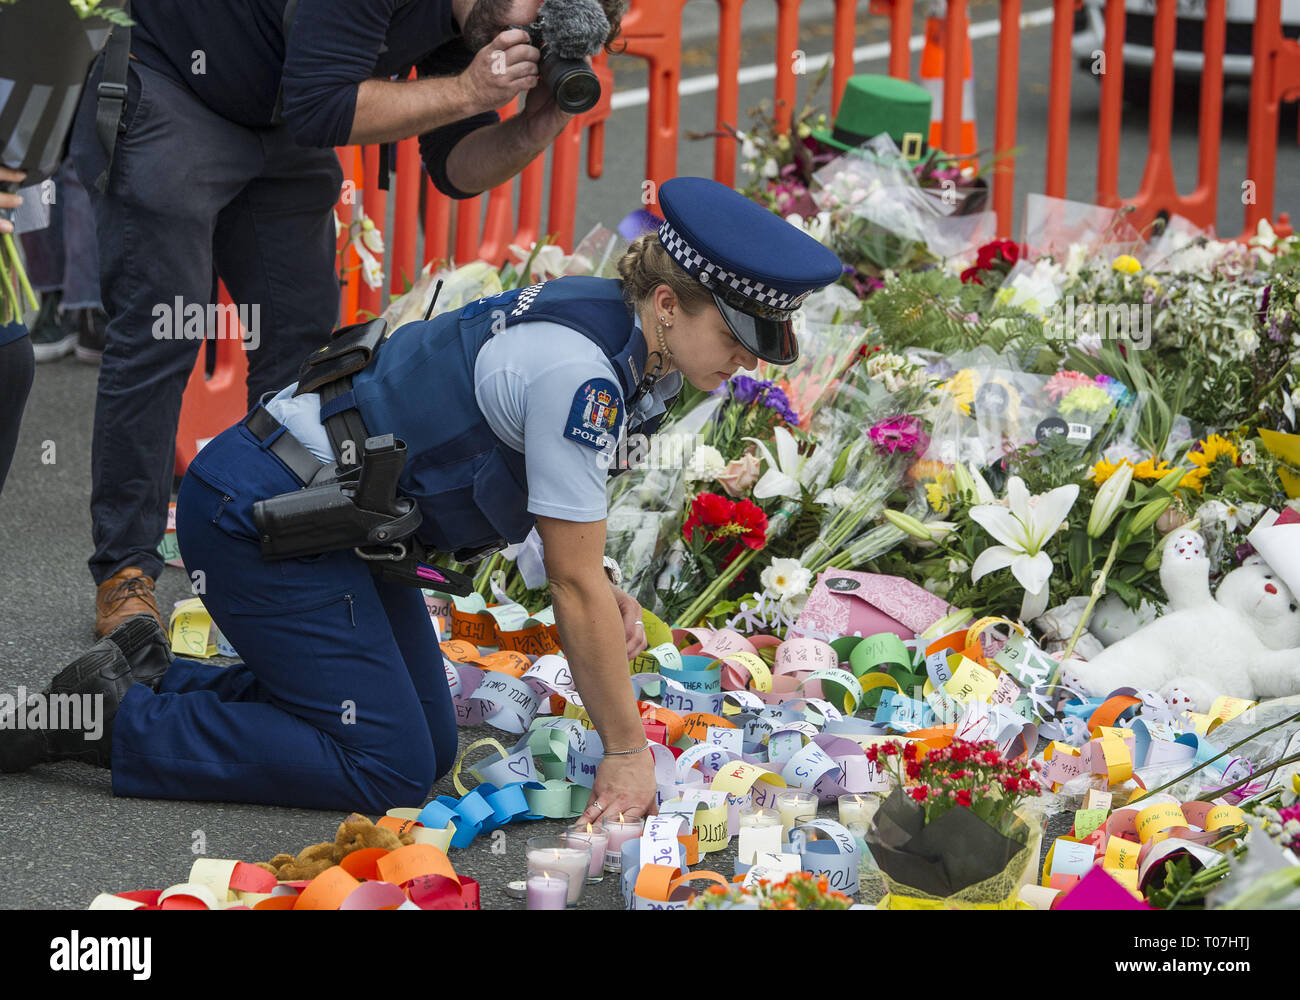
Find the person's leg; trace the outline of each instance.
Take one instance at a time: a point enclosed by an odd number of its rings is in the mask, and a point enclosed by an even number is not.
[[[24,408],[33,382],[34,364],[32,343],[26,333],[5,343],[7,326],[0,326],[0,493],[3,488],[16,448]]]
[[[163,568],[157,549],[164,532],[173,474],[175,438],[183,391],[197,355],[203,328],[186,329],[184,311],[192,305],[205,311],[211,289],[213,225],[218,213],[261,168],[260,142],[252,131],[240,128],[211,112],[182,86],[132,60],[123,132],[118,138],[108,189],[102,195],[92,188],[105,162],[94,129],[95,92],[103,61],[92,71],[74,128],[72,152],[81,181],[90,190],[100,255],[100,288],[109,320],[97,394],[92,459],[92,509],[94,552],[88,564],[97,585],[133,567],[155,580]]]
[[[327,342],[338,321],[339,290],[333,208],[339,196],[342,173],[334,150],[304,148],[293,143],[286,127],[261,133],[266,163],[262,174],[251,181],[219,215],[213,243],[218,273],[225,282],[233,302],[244,309],[251,328],[246,335],[249,408],[267,391],[278,391],[296,380],[301,363],[314,351]]]
[[[392,584],[377,584],[393,633],[396,638],[410,678],[422,706],[432,740],[436,762],[436,776],[440,778],[451,771],[456,758],[459,740],[455,710],[438,641],[422,593],[418,589]]]
[[[63,292],[62,307],[66,310],[97,309],[102,307],[99,272],[99,256],[93,211],[88,193],[82,184],[70,159],[63,164],[56,177],[57,195],[62,215],[64,260],[63,265]]]
[[[257,500],[296,488],[299,482],[239,425],[206,445],[187,474],[178,499],[177,535],[188,570],[202,572],[205,605],[259,683],[263,701],[223,701],[214,689],[188,689],[168,672],[158,694],[138,685],[124,697],[113,727],[113,792],[124,795],[232,801],[382,812],[395,805],[423,803],[439,768],[422,699],[437,702],[434,690],[417,691],[389,616],[405,621],[405,610],[389,611],[367,566],[349,550],[303,560],[262,560],[251,510]],[[441,656],[428,667],[442,673]]]
[[[185,693],[193,691],[211,691],[222,701],[266,701],[266,693],[253,673],[242,663],[224,666],[176,657],[172,662],[157,688],[159,693]]]

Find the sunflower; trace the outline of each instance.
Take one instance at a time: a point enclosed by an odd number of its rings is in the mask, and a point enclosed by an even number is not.
[[[1141,462],[1134,466],[1134,478],[1147,481],[1155,481],[1162,478],[1173,470],[1166,461],[1152,457]]]
[[[1207,472],[1212,468],[1219,458],[1226,456],[1230,458],[1232,465],[1236,466],[1239,456],[1238,449],[1227,439],[1217,434],[1213,434],[1197,444],[1187,455],[1189,460]]]

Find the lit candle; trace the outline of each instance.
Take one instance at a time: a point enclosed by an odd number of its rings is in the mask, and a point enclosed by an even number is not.
[[[775,803],[780,818],[784,836],[788,838],[792,828],[816,818],[817,796],[810,792],[795,790],[785,790],[777,793]]]
[[[602,881],[604,873],[604,863],[608,839],[608,833],[603,829],[593,829],[592,823],[588,822],[585,831],[575,830],[570,832],[570,836],[589,844],[591,849],[591,860],[587,875],[587,882],[594,883]]]
[[[843,794],[838,798],[839,822],[847,827],[851,824],[860,824],[864,827],[869,827],[873,817],[879,806],[880,799],[876,796],[864,796],[856,794]]]
[[[602,824],[607,835],[606,851],[604,863],[605,870],[609,872],[622,872],[622,847],[628,841],[641,838],[644,828],[644,821],[640,818],[628,820],[620,813],[617,821],[602,818]]]
[[[590,845],[567,835],[529,838],[527,842],[527,868],[530,876],[539,872],[560,872],[568,875],[568,905],[575,905],[581,896],[590,865]]]
[[[775,809],[758,807],[747,811],[742,811],[739,815],[739,826],[742,830],[747,827],[763,828],[781,825],[781,816]]]
[[[544,871],[530,874],[527,880],[527,910],[562,910],[566,908],[569,888],[569,878],[565,873]]]

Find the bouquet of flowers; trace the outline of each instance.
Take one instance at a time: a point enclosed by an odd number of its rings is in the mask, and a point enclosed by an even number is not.
[[[694,896],[687,907],[694,910],[707,910],[741,908],[767,910],[846,910],[851,906],[851,898],[829,888],[826,876],[817,876],[800,871],[777,882],[762,878],[751,886],[739,886],[727,887],[716,885]]]
[[[1035,766],[1004,760],[993,742],[973,743],[956,739],[950,746],[925,752],[917,741],[907,741],[901,749],[893,742],[868,748],[868,760],[891,773],[896,786],[877,811],[866,837],[867,846],[884,876],[890,895],[882,906],[920,908],[1014,908],[1019,886],[1036,872],[1042,824],[1023,806],[1041,794]]]

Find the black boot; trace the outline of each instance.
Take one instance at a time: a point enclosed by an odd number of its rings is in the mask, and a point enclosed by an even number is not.
[[[126,621],[87,652],[61,671],[37,698],[44,701],[45,713],[42,727],[17,729],[15,715],[0,721],[0,772],[13,773],[43,762],[74,760],[110,768],[113,721],[123,697],[134,683],[143,683],[154,691],[173,658],[166,636],[151,615],[138,615]],[[88,740],[84,718],[82,728],[52,727],[54,706],[59,703],[62,715],[70,697],[81,698],[81,705],[97,705],[101,714],[99,737]],[[29,706],[37,703],[36,698],[29,700]]]
[[[111,632],[106,638],[117,646],[130,665],[132,682],[144,684],[156,691],[159,683],[174,658],[169,638],[153,616],[148,614],[138,614],[127,620]]]

